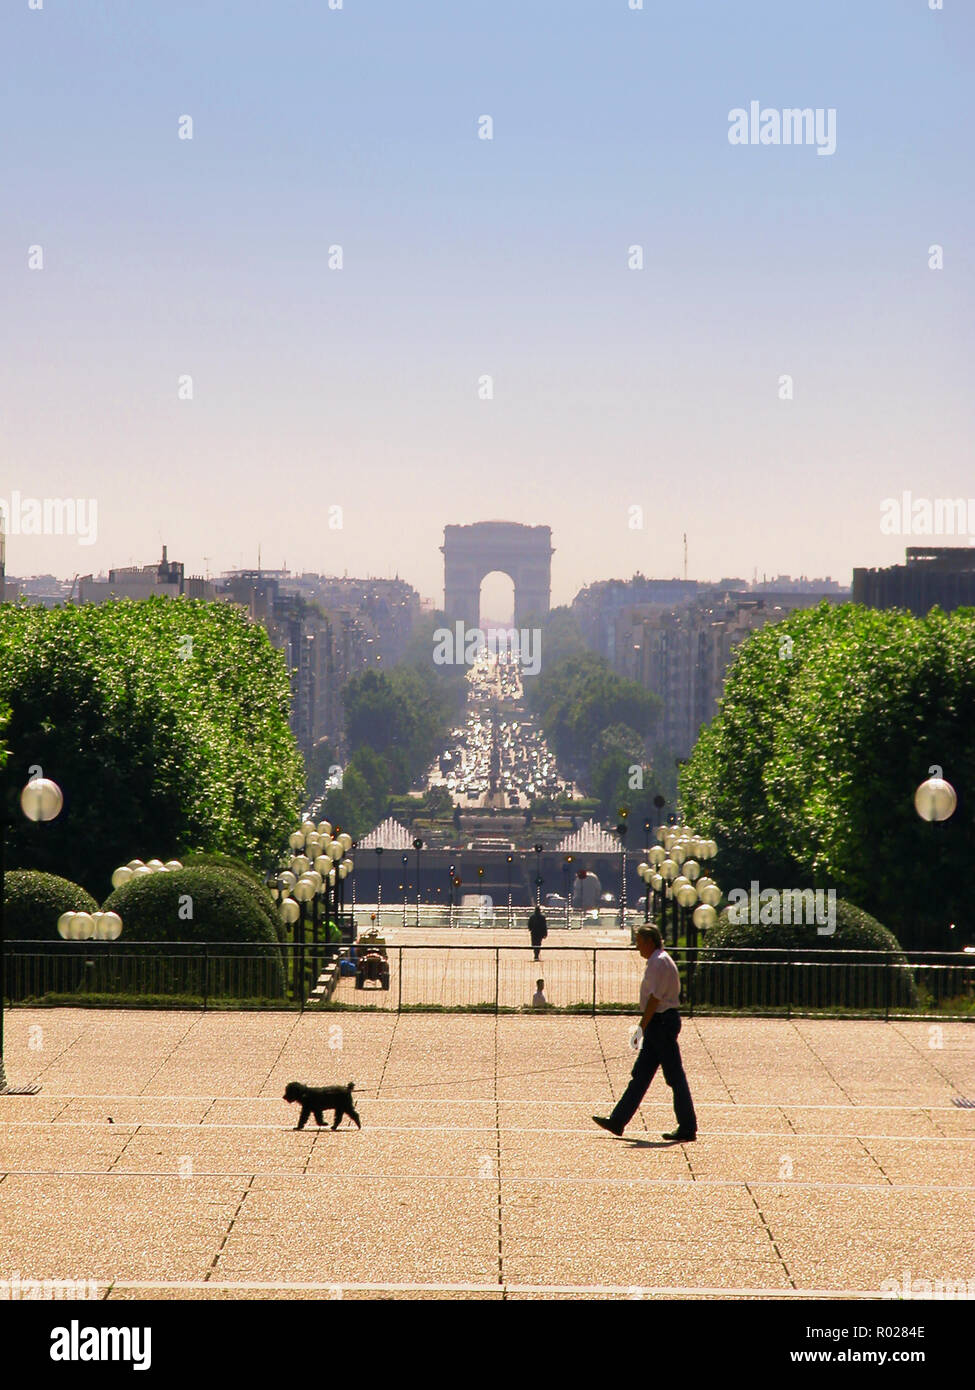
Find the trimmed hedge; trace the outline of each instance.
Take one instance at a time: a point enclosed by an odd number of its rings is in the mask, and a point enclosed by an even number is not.
[[[85,889],[69,880],[52,874],[31,870],[14,870],[6,873],[4,880],[4,935],[7,940],[61,942],[57,927],[58,918],[67,911],[97,912],[98,904]]]
[[[837,900],[835,907],[835,933],[820,936],[815,922],[796,924],[731,921],[725,907],[699,955],[693,985],[694,1004],[730,1007],[871,1008],[915,1009],[919,1003],[916,983],[898,939],[874,917],[847,901]],[[890,951],[892,968],[853,952]],[[801,964],[787,954],[802,950],[804,959]],[[726,954],[721,948],[737,948],[746,953]],[[780,919],[785,915],[780,900]]]
[[[185,979],[186,969],[176,957],[186,953],[175,942],[219,944],[222,949],[213,955],[213,992],[247,996],[284,994],[284,978],[273,905],[261,886],[249,883],[237,870],[204,865],[134,878],[107,897],[103,909],[118,912],[124,923],[123,941],[128,945],[139,944],[146,956],[173,956],[173,988]],[[232,973],[224,970],[219,964],[219,960],[236,960]],[[157,992],[160,987],[158,969],[155,976]],[[260,901],[263,892],[268,903]]]
[[[275,900],[259,875],[245,863],[230,856],[214,853],[193,852],[179,857],[185,868],[206,868],[230,874],[234,881],[242,885],[258,909],[266,918],[274,931],[276,939],[282,942],[285,938],[285,932]]]

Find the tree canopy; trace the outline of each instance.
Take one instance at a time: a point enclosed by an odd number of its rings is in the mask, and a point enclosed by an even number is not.
[[[347,739],[354,754],[369,749],[383,757],[389,793],[404,793],[420,778],[444,743],[452,721],[460,715],[466,693],[464,665],[439,666],[433,661],[435,616],[424,621],[414,631],[404,662],[383,672],[372,668],[349,681],[344,692]],[[368,781],[371,774],[362,761],[358,769]]]
[[[546,738],[560,762],[587,775],[592,770],[594,749],[601,734],[612,726],[626,726],[638,739],[645,740],[654,727],[660,705],[659,698],[634,681],[616,674],[605,660],[590,652],[574,650],[553,660],[543,658],[541,672],[527,687],[530,708],[539,715]]]
[[[62,814],[50,825],[36,826],[16,816],[8,829],[9,861],[14,866],[58,871],[83,884],[101,899],[114,868],[132,858],[170,857],[191,849],[226,851],[258,865],[275,858],[298,814],[303,781],[301,759],[288,725],[289,683],[283,660],[263,630],[227,603],[156,598],[48,608],[23,604],[0,604],[0,698],[12,711],[4,735],[9,750],[7,783],[22,786],[37,768],[60,784],[66,801]]]
[[[975,784],[975,610],[933,611],[927,616],[824,604],[753,632],[740,646],[728,674],[718,716],[702,733],[680,779],[684,819],[721,844],[720,881],[725,890],[757,880],[769,887],[837,886],[844,896],[889,925],[904,944],[960,948],[972,935],[964,885],[975,847],[970,788]],[[949,822],[931,825],[920,820],[913,805],[914,791],[939,766],[958,791],[959,807]]]

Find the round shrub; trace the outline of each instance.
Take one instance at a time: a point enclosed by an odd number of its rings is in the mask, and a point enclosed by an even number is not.
[[[179,857],[185,869],[203,867],[232,876],[233,881],[243,886],[253,902],[269,922],[278,940],[284,940],[284,933],[278,909],[274,898],[261,877],[245,862],[226,855],[214,853],[193,852]]]
[[[4,936],[9,941],[34,941],[61,942],[57,927],[58,918],[67,911],[84,911],[92,913],[98,910],[98,904],[81,886],[67,879],[48,873],[30,870],[14,870],[6,873],[4,881]]]
[[[126,951],[137,945],[141,959],[154,962],[145,976],[145,987],[155,992],[198,992],[204,986],[188,984],[193,971],[207,970],[206,992],[241,997],[281,995],[284,989],[284,977],[272,907],[270,913],[255,894],[255,888],[238,873],[224,867],[200,866],[135,877],[108,896],[103,908],[121,914]],[[216,948],[205,955],[180,943],[209,944]]]
[[[124,924],[124,939],[128,941],[170,942],[278,943],[274,925],[239,874],[222,867],[201,866],[134,877],[106,899],[104,909],[120,913]]]
[[[788,924],[786,907],[780,894],[776,903],[767,903],[768,915],[778,915],[778,923],[732,919],[726,906],[699,955],[693,986],[694,1004],[733,1007],[886,1009],[912,1009],[918,1006],[917,986],[898,939],[874,917],[841,898],[835,902],[835,931],[820,935],[816,920]],[[888,951],[891,968],[871,957],[855,954],[866,951]],[[747,918],[748,907],[742,903],[739,913]]]

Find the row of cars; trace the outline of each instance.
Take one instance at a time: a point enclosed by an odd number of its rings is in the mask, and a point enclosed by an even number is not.
[[[439,777],[458,804],[475,803],[492,790],[502,793],[507,807],[526,808],[536,798],[555,797],[568,787],[559,776],[555,761],[534,721],[518,709],[522,694],[517,665],[488,655],[476,664],[470,672],[470,694],[466,725],[451,732],[451,743],[439,760]]]

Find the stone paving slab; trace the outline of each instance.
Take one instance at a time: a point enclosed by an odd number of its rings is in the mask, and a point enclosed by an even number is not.
[[[119,1276],[140,1279],[190,1279],[204,1276],[247,1186],[239,1180],[208,1179],[152,1179],[75,1176],[65,1178],[11,1176],[0,1182],[0,1223],[7,1267],[27,1278],[77,1278],[110,1280]]]
[[[40,1096],[0,1098],[0,1238],[11,1269],[28,1278],[98,1278],[119,1298],[328,1298],[422,1298],[647,1297],[785,1297],[806,1291],[875,1292],[884,1278],[975,1278],[975,1111],[952,1107],[951,1099],[972,1089],[972,1026],[955,1022],[930,1035],[927,1023],[699,1018],[685,1020],[680,1042],[702,1129],[696,1145],[665,1145],[657,1136],[674,1123],[669,1091],[659,1077],[623,1141],[597,1130],[589,1116],[609,1110],[632,1066],[624,1017],[156,1013],[17,1009],[8,1016],[6,1060],[12,1082],[40,1081]],[[355,1080],[364,1129],[293,1131],[298,1112],[281,1099],[284,1083],[295,1078],[324,1083]]]

